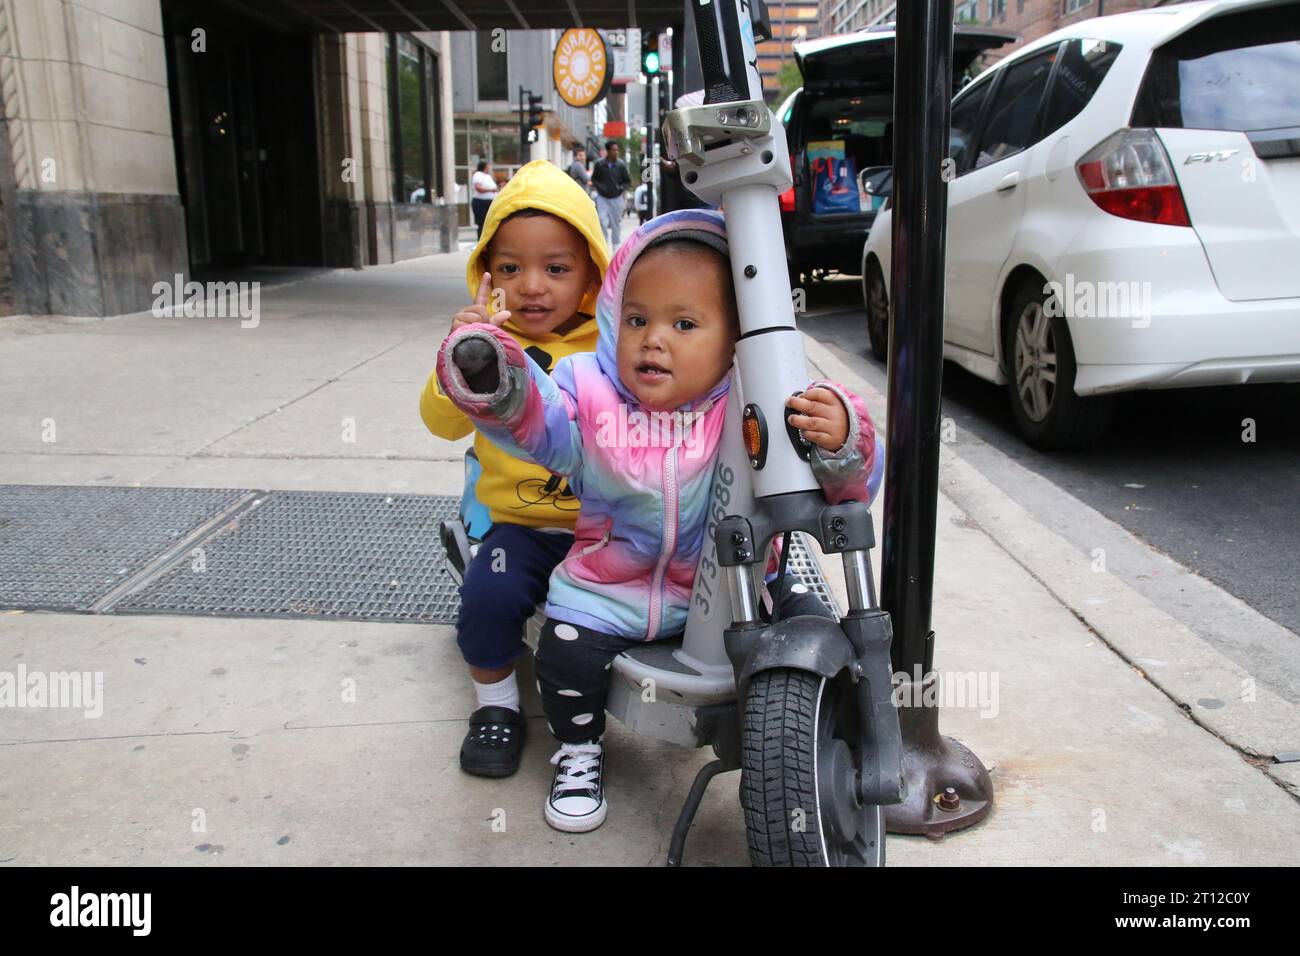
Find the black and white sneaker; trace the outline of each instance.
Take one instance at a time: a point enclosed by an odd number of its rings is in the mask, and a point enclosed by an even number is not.
[[[590,742],[582,744],[562,744],[550,761],[556,768],[553,787],[545,807],[546,822],[555,829],[566,832],[587,832],[600,826],[605,820],[608,807],[603,795],[603,748],[600,742]]]

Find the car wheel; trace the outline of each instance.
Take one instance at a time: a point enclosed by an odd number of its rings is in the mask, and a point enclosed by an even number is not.
[[[1017,428],[1031,445],[1042,450],[1063,450],[1085,448],[1095,443],[1108,429],[1116,400],[1111,396],[1081,398],[1073,392],[1077,368],[1067,322],[1063,314],[1051,315],[1045,305],[1049,297],[1042,292],[1042,282],[1027,281],[1020,286],[1010,305],[1003,328],[1004,360],[1008,375],[1007,391]]]
[[[887,361],[889,318],[888,295],[882,270],[878,260],[872,258],[864,271],[863,282],[864,301],[866,310],[868,338],[873,356],[880,361]]]

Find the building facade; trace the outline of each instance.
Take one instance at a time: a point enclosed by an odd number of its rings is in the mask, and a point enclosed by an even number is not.
[[[896,5],[895,0],[821,0],[822,16],[822,30],[824,35],[857,31],[881,23],[892,22]]]
[[[786,63],[793,63],[793,43],[808,39],[813,39],[822,35],[821,22],[821,9],[816,2],[787,2],[783,0],[768,0],[767,6],[772,30],[772,38],[757,45],[758,69],[762,78],[765,98],[771,101],[777,97],[782,85],[778,77],[781,69]]]
[[[1017,34],[1020,38],[1017,43],[1008,45],[981,57],[979,64],[986,67],[1024,46],[1062,27],[1081,20],[1099,16],[1108,16],[1167,4],[1177,0],[959,0],[954,11],[955,22],[984,25]]]
[[[564,168],[570,161],[574,147],[598,140],[604,123],[594,107],[577,108],[567,105],[555,92],[552,77],[552,59],[562,32],[558,30],[497,30],[450,33],[455,178],[462,225],[469,223],[465,185],[480,160],[488,160],[497,179],[504,183],[522,163],[545,158]],[[531,145],[520,142],[520,86],[542,97],[545,110],[543,123]]]
[[[981,59],[980,63],[986,65],[1059,28],[1081,19],[1116,14],[1165,4],[1179,0],[955,0],[953,22],[991,26],[1018,34],[1021,38],[1018,43],[1003,48]],[[896,0],[821,0],[823,34],[851,32],[875,25],[895,21]]]
[[[114,315],[149,308],[155,283],[264,265],[362,267],[455,248],[457,220],[449,33],[338,32],[279,21],[256,5],[205,0],[0,0],[0,314]]]

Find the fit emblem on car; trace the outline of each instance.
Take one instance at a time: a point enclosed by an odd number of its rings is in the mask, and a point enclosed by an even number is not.
[[[1225,149],[1223,150],[1190,153],[1183,165],[1199,162],[1204,163],[1210,163],[1216,161],[1224,161],[1230,156],[1239,152],[1239,149]]]

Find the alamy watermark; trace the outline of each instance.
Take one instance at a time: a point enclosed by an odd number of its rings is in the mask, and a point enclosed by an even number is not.
[[[19,664],[16,671],[0,671],[0,710],[7,708],[82,709],[85,718],[94,719],[102,717],[104,672],[28,671],[25,664]]]
[[[130,928],[134,936],[148,936],[151,931],[151,892],[98,893],[81,891],[78,885],[72,885],[68,893],[57,893],[51,896],[50,925],[54,927],[115,927]]]
[[[999,673],[995,671],[961,672],[931,672],[935,679],[927,683],[920,664],[914,666],[912,676],[902,671],[894,674],[893,704],[898,707],[978,708],[981,719],[997,717],[1000,709],[999,694]]]
[[[172,282],[161,280],[154,284],[151,291],[155,297],[151,310],[154,317],[219,318],[241,318],[241,328],[256,328],[260,321],[260,282],[211,281],[204,283],[193,281],[185,282],[183,274],[175,274]]]
[[[1065,282],[1048,281],[1041,290],[1048,297],[1042,308],[1047,316],[1088,319],[1099,318],[1130,318],[1134,329],[1148,328],[1151,323],[1151,283],[1147,281],[1105,281],[1075,280],[1073,273],[1066,273]]]
[[[600,448],[670,448],[683,446],[689,459],[703,454],[704,432],[703,423],[704,413],[696,411],[649,411],[620,403],[616,411],[600,411],[596,417],[597,428],[596,443]]]

